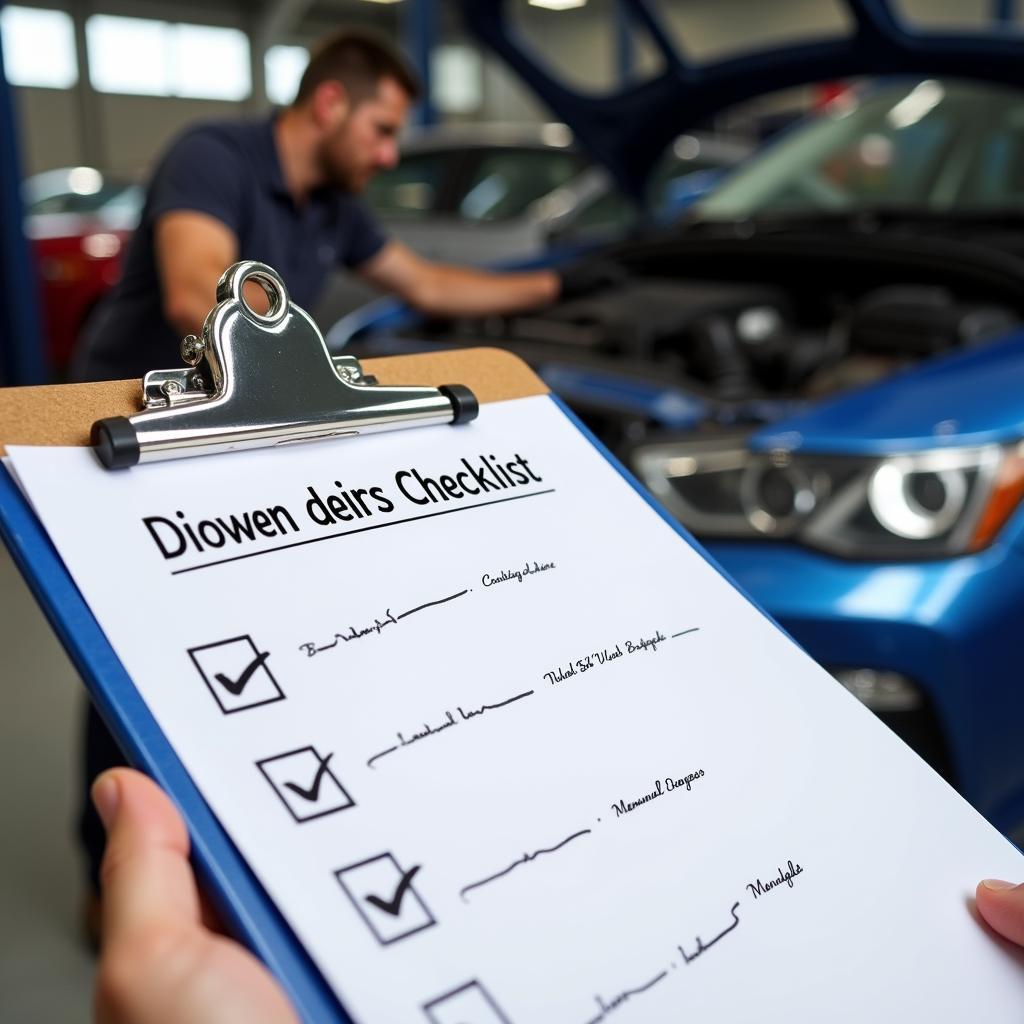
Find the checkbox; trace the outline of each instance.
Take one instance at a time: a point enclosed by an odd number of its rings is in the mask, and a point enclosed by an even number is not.
[[[392,854],[385,853],[333,872],[342,888],[379,943],[387,945],[434,926],[437,922],[412,885],[413,879],[419,870],[419,866],[402,869]]]
[[[308,746],[258,761],[256,765],[284,804],[296,822],[301,823],[354,807],[355,803],[330,768],[331,753],[322,758],[314,747]]]
[[[432,1024],[511,1024],[510,1020],[504,1013],[479,981],[474,980],[427,1003],[422,1007]]]
[[[257,647],[249,635],[245,635],[189,649],[188,653],[224,715],[286,699],[267,663],[271,653]]]

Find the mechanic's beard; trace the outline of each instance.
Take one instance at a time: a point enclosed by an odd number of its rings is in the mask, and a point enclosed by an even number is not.
[[[365,177],[361,179],[354,169],[333,158],[331,154],[325,147],[319,154],[319,160],[321,177],[329,186],[354,195],[362,192],[366,183]]]

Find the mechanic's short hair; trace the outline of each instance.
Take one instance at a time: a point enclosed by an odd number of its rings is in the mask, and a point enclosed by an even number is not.
[[[300,104],[310,97],[321,84],[327,81],[339,81],[345,88],[353,104],[357,104],[374,95],[382,78],[392,78],[414,101],[420,94],[420,84],[408,64],[392,46],[373,33],[356,29],[345,29],[329,36],[314,48],[310,61],[301,79],[293,106]]]

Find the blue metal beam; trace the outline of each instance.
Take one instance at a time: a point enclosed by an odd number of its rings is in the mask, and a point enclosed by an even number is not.
[[[437,115],[433,99],[431,77],[431,54],[437,43],[438,27],[438,9],[437,0],[407,0],[401,6],[401,34],[404,48],[411,60],[421,82],[423,93],[412,115],[414,123],[427,126],[436,123]]]
[[[629,6],[620,0],[616,0],[615,7],[615,22],[614,26],[616,54],[617,76],[620,87],[625,87],[631,82],[635,65],[634,32],[633,20]]]
[[[3,68],[2,50],[0,50],[0,382],[8,386],[43,383],[47,377],[37,299],[37,282],[23,230],[23,210],[21,198],[21,175],[18,157],[17,130],[13,99]]]
[[[992,0],[993,4],[993,22],[1011,23],[1015,21],[1016,11],[1016,0]]]

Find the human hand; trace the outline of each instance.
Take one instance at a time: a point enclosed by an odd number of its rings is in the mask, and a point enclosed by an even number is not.
[[[976,892],[976,904],[979,912],[985,921],[999,934],[1014,943],[1024,947],[1024,884],[1017,885],[999,880],[987,879],[978,884]]]
[[[101,1024],[169,1024],[187,1021],[191,1024],[295,1024],[297,1018],[279,987],[264,966],[242,946],[211,929],[188,858],[189,842],[186,828],[173,804],[157,785],[139,772],[119,767],[101,774],[92,788],[93,801],[108,833],[102,869],[103,923],[101,955],[95,999],[95,1018]]]

